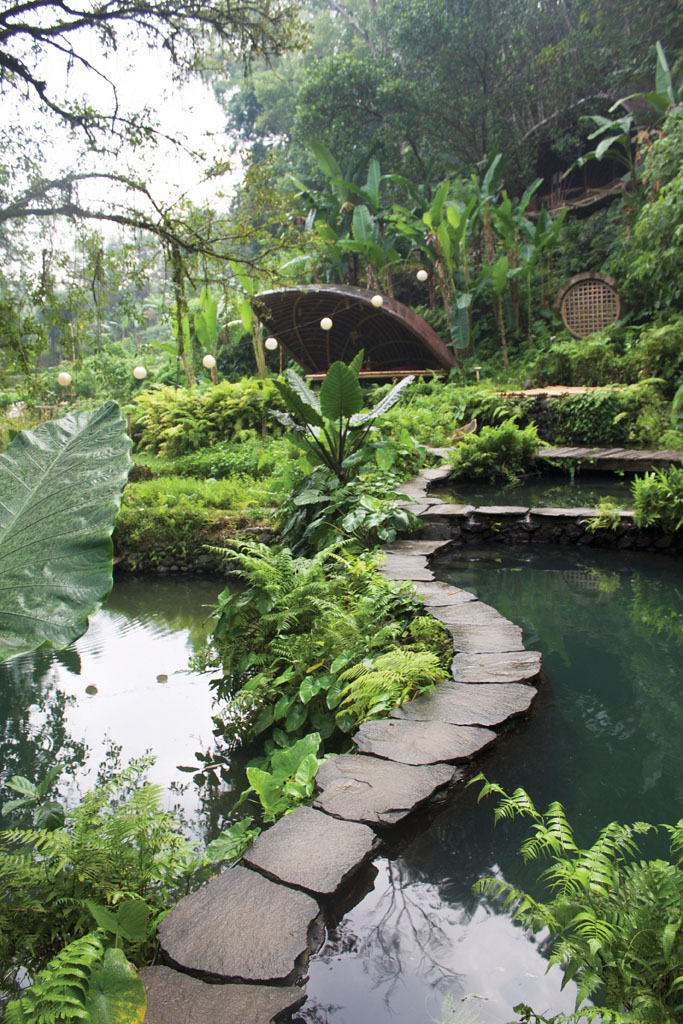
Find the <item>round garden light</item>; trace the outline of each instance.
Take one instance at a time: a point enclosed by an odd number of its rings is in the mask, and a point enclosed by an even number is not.
[[[274,337],[271,336],[265,339],[265,348],[270,351],[275,351],[278,347],[278,340]]]
[[[374,308],[380,308],[383,304],[383,297],[380,295],[373,295],[370,301]]]
[[[329,331],[332,329],[333,323],[332,319],[328,317],[323,317],[320,322],[320,327],[325,331]]]
[[[417,271],[416,277],[418,281],[423,282],[427,281],[428,277],[428,273],[425,269],[421,269]]]
[[[135,379],[141,381],[145,379],[147,375],[147,369],[143,366],[136,366],[133,370],[133,375]]]
[[[57,379],[58,385],[64,388],[68,387],[71,383],[72,377],[67,371],[63,371],[58,374]]]
[[[202,359],[202,363],[205,368],[210,370],[216,366],[216,361],[215,357],[211,354],[206,354]]]

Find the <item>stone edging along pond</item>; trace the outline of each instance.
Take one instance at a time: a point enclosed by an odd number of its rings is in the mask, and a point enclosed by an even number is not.
[[[397,581],[412,581],[427,610],[445,624],[453,639],[452,680],[390,713],[387,719],[363,723],[351,738],[358,752],[330,758],[321,764],[316,779],[316,796],[311,807],[302,806],[260,835],[238,864],[228,868],[195,893],[183,898],[161,922],[159,936],[164,966],[145,968],[141,973],[147,994],[146,1024],[265,1024],[288,1017],[306,1001],[302,985],[309,955],[323,945],[326,917],[339,913],[339,903],[381,843],[382,834],[442,790],[463,780],[462,766],[494,742],[508,721],[528,712],[537,692],[533,682],[541,671],[541,654],[523,649],[521,629],[468,592],[435,581],[428,560],[451,540],[438,522],[430,532],[442,531],[441,537],[400,541],[386,548],[386,561],[380,572]],[[422,472],[406,489],[412,502],[425,502],[429,482],[443,478],[444,469]]]

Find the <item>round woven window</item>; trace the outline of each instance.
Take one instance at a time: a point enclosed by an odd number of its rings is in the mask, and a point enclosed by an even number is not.
[[[558,295],[559,312],[566,327],[574,337],[583,338],[610,325],[620,319],[622,312],[622,305],[615,281],[606,275],[589,272],[577,275],[570,279]]]

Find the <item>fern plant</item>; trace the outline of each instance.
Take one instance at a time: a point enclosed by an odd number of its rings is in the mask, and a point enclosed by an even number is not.
[[[561,804],[554,802],[544,813],[537,810],[527,792],[520,788],[510,795],[480,774],[471,782],[483,782],[479,798],[492,793],[501,798],[495,813],[495,821],[520,816],[532,819],[532,834],[520,849],[525,860],[550,859],[550,864],[541,876],[552,894],[544,903],[498,878],[480,879],[474,890],[502,902],[516,920],[535,931],[548,927],[553,943],[550,963],[562,967],[565,983],[572,979],[577,985],[576,1013],[565,1020],[580,1021],[586,1017],[586,1000],[599,997],[604,1005],[597,1011],[605,1021],[651,1024],[674,1024],[683,1020],[683,819],[675,825],[654,826],[640,821],[626,826],[613,821],[602,829],[595,843],[586,850],[579,847]],[[669,834],[671,861],[641,858],[638,846],[639,838],[660,830]],[[530,1010],[524,1020],[543,1020]]]
[[[413,699],[420,693],[429,690],[444,678],[444,670],[436,654],[421,650],[397,647],[373,659],[367,658],[343,672],[339,679],[347,684],[342,692],[341,706],[346,708],[358,722],[383,714]]]
[[[125,947],[126,955],[137,963],[145,963],[153,947],[157,920],[190,886],[208,876],[213,863],[238,855],[245,842],[255,834],[243,824],[240,835],[223,834],[200,855],[184,837],[175,818],[161,810],[162,788],[144,782],[150,758],[136,760],[107,783],[86,794],[81,803],[68,812],[61,827],[14,828],[0,832],[0,961],[3,965],[2,989],[14,994],[19,973],[40,971],[68,940],[85,936],[98,926],[107,943]]]
[[[673,466],[667,470],[656,470],[635,478],[632,484],[634,520],[638,527],[657,527],[665,531],[673,532],[683,527],[683,467]]]

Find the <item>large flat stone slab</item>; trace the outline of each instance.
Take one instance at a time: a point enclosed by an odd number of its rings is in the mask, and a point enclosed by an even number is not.
[[[495,740],[496,734],[490,730],[477,727],[456,726],[439,722],[388,719],[363,723],[353,736],[353,742],[361,752],[406,764],[421,765],[453,761],[468,761],[478,752]]]
[[[541,654],[533,651],[514,652],[485,654],[471,654],[461,653],[456,655],[452,663],[452,673],[454,681],[465,683],[506,683],[523,682],[534,678],[539,674],[541,667]]]
[[[450,585],[435,581],[433,582],[415,582],[415,591],[418,596],[423,598],[425,606],[430,609],[452,607],[460,604],[477,600],[475,595],[454,585]]]
[[[411,720],[435,720],[457,725],[496,726],[513,717],[527,712],[538,691],[530,685],[516,683],[500,684],[484,684],[444,683],[431,693],[422,695],[390,713],[391,718]]]
[[[339,756],[323,761],[316,777],[316,784],[320,792],[313,804],[328,813],[347,820],[386,825],[395,824],[430,798],[437,789],[455,780],[461,774],[453,766],[444,764],[411,766],[356,754]]]
[[[380,572],[395,580],[409,580],[430,581],[434,579],[433,572],[426,567],[426,560],[423,556],[399,555],[388,554],[385,558],[385,563],[380,567]]]
[[[524,650],[521,628],[506,620],[498,625],[474,625],[448,622],[444,623],[453,640],[454,649],[458,652],[475,654],[486,653],[520,652]]]
[[[319,911],[318,904],[310,896],[275,883],[244,867],[239,866],[228,869],[199,890],[181,900],[159,926],[159,936],[162,948],[171,961],[184,968],[222,978],[257,982],[286,980],[293,976],[298,960],[309,950],[309,930]]]
[[[489,516],[521,516],[526,514],[529,510],[529,506],[477,506],[475,514],[480,513]]]
[[[513,624],[491,606],[478,600],[468,602],[458,602],[449,606],[441,606],[430,609],[433,616],[443,622],[461,625],[471,625],[493,627],[504,627]]]
[[[439,548],[443,547],[446,542],[439,540],[418,539],[414,540],[399,540],[387,545],[383,547],[383,551],[388,555],[427,556],[434,554]]]
[[[243,858],[246,864],[285,884],[303,888],[316,894],[327,895],[335,893],[345,881],[363,862],[378,844],[377,836],[366,825],[340,820],[313,808],[302,806],[293,813],[282,818],[272,827],[259,836]]]
[[[423,514],[423,517],[427,519],[435,517],[454,517],[456,518],[470,516],[475,510],[475,506],[468,504],[442,503]]]
[[[145,1024],[266,1024],[283,1019],[301,1006],[306,1000],[305,990],[292,986],[283,987],[235,984],[218,985],[209,984],[166,967],[143,968],[140,974],[147,996],[147,1008],[144,1020]]]

